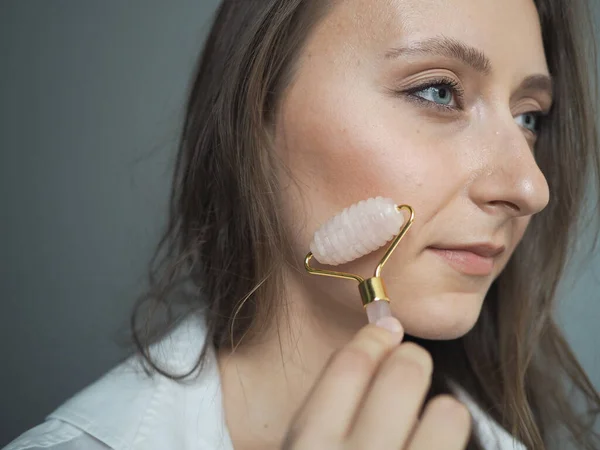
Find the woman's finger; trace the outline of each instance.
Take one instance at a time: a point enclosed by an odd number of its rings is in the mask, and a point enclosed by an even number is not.
[[[293,422],[291,429],[293,434],[297,436],[308,433],[312,435],[309,440],[325,436],[340,442],[345,436],[356,410],[381,362],[390,351],[398,346],[403,336],[403,330],[397,319],[388,318],[388,329],[369,324],[359,331],[352,340],[335,354],[317,382]]]
[[[431,381],[431,376],[433,368],[432,358],[426,350],[413,343],[405,343],[391,352],[382,364],[367,394],[364,402],[358,412],[349,437],[350,447],[359,449],[368,448],[387,450],[403,448],[408,441],[416,422]]]
[[[467,408],[461,403],[449,395],[440,395],[429,402],[426,407],[422,418],[414,434],[408,450],[428,450],[433,449],[456,450],[463,450],[466,446],[470,434],[471,424],[471,418]]]

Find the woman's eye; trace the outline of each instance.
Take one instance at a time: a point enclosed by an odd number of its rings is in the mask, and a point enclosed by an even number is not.
[[[539,125],[540,119],[539,114],[534,112],[529,112],[520,115],[515,118],[516,122],[522,127],[534,133],[537,133],[539,129]]]
[[[444,106],[457,106],[455,96],[452,87],[445,85],[440,85],[430,86],[420,90],[415,91],[414,90],[412,94],[425,100]]]

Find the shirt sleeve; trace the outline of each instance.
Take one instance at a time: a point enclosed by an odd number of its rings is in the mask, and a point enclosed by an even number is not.
[[[111,448],[80,429],[62,421],[54,419],[50,419],[24,433],[15,440],[6,446],[3,450],[39,450],[43,449],[48,450],[110,450]]]

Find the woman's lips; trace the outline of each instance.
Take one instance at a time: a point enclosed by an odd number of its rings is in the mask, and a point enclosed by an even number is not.
[[[488,276],[492,274],[496,256],[500,254],[505,249],[502,247],[496,247],[488,245],[480,245],[471,247],[455,248],[429,247],[429,249],[440,257],[456,270],[466,275],[477,276]]]

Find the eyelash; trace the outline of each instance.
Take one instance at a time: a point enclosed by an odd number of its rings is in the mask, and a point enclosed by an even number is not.
[[[433,108],[438,110],[455,112],[462,109],[464,102],[465,92],[461,85],[454,79],[446,77],[442,77],[431,80],[419,85],[396,93],[406,96],[410,100],[429,108]],[[444,87],[450,90],[456,102],[455,106],[439,104],[413,94],[435,87]],[[537,125],[537,131],[525,130],[537,136],[539,134],[544,122],[549,114],[545,112],[533,110],[521,113],[521,115],[530,114],[536,117]]]
[[[436,109],[455,111],[461,109],[464,102],[464,90],[458,82],[451,78],[441,77],[437,79],[430,80],[420,85],[412,87],[399,93],[407,96],[411,101],[415,101],[428,107],[432,107]],[[449,88],[456,101],[457,105],[456,106],[444,105],[438,103],[432,102],[414,94],[435,87],[444,87]]]

